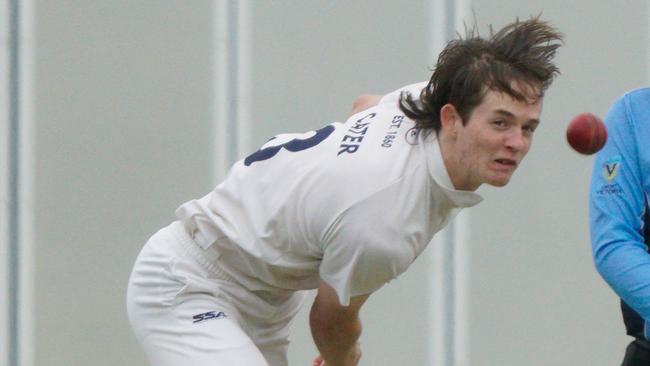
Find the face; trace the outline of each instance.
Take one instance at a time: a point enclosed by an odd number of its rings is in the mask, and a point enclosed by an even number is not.
[[[481,104],[474,109],[465,125],[452,104],[444,105],[442,112],[441,146],[445,164],[456,189],[465,190],[474,190],[484,183],[499,187],[507,184],[516,169],[530,148],[534,132],[539,123],[542,104],[540,98],[533,101],[517,101],[507,94],[495,91],[488,91]]]

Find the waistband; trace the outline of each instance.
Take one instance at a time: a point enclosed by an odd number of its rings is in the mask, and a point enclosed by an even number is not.
[[[185,227],[181,221],[175,221],[170,225],[170,229],[174,235],[182,245],[187,252],[198,262],[218,278],[234,283],[240,283],[233,276],[223,270],[218,264],[219,254],[217,251],[216,246],[212,245],[204,249],[187,233]]]

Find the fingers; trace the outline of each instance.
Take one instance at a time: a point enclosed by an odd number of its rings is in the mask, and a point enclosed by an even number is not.
[[[354,102],[350,115],[352,115],[371,107],[377,104],[384,95],[370,94],[364,94],[357,97]]]

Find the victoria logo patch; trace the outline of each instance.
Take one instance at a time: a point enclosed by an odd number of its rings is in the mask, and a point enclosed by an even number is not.
[[[608,182],[612,182],[617,176],[619,171],[622,164],[622,159],[619,157],[615,157],[605,161],[603,164],[602,169],[603,178]]]

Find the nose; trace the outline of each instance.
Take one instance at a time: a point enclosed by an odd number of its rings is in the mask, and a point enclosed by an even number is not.
[[[523,131],[518,129],[513,131],[506,137],[506,147],[510,150],[514,152],[527,151],[530,144],[530,139],[525,135]]]

